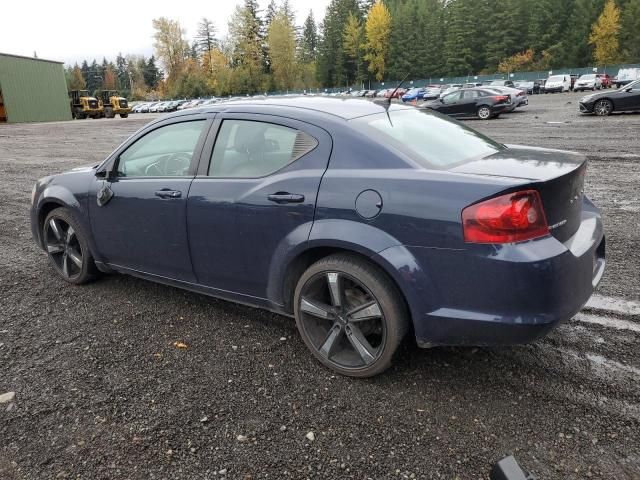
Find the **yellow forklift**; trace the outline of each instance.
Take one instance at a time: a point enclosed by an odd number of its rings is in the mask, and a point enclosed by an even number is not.
[[[119,114],[121,118],[127,118],[132,109],[129,107],[127,99],[119,95],[117,91],[113,90],[104,90],[100,92],[99,97],[100,102],[104,110],[104,117],[109,118],[113,118]]]
[[[71,112],[74,119],[97,118],[101,118],[103,115],[103,108],[97,98],[90,96],[88,90],[73,90],[69,92]]]

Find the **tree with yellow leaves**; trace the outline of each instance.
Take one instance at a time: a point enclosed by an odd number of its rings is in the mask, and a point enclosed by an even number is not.
[[[525,70],[533,66],[534,60],[534,49],[530,49],[515,54],[501,61],[498,67],[498,71],[502,73],[508,73]]]
[[[607,0],[603,10],[597,21],[593,24],[591,34],[589,38],[589,43],[594,46],[594,60],[599,64],[609,64],[614,63],[619,60],[619,44],[618,35],[620,28],[620,10],[617,6],[614,0]]]
[[[355,66],[356,75],[355,82],[357,84],[365,80],[364,75],[362,70],[363,62],[362,54],[365,47],[364,38],[364,30],[358,17],[352,12],[350,12],[345,27],[343,35],[343,49],[348,58]]]
[[[366,43],[365,47],[366,51],[365,60],[369,62],[369,71],[375,74],[375,78],[380,81],[384,78],[385,68],[389,45],[389,38],[391,30],[391,15],[382,0],[377,0],[371,7],[368,13],[365,29],[366,33]]]

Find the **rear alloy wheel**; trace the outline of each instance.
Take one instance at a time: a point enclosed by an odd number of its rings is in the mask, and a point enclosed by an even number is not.
[[[65,280],[74,284],[86,283],[95,277],[96,268],[85,237],[80,226],[69,209],[65,208],[57,208],[49,213],[45,220],[43,228],[43,241],[50,262],[58,274]]]
[[[607,116],[611,114],[613,110],[613,105],[611,101],[606,99],[602,99],[597,101],[594,106],[594,113],[599,116]]]
[[[407,329],[407,313],[402,299],[395,285],[384,273],[368,263],[354,256],[341,254],[328,257],[313,264],[302,276],[297,285],[294,298],[296,324],[304,342],[318,360],[331,369],[341,374],[354,377],[369,377],[381,373],[391,365],[393,357]]]
[[[482,106],[478,108],[477,112],[477,116],[481,119],[485,120],[490,119],[492,115],[491,108],[486,106]]]

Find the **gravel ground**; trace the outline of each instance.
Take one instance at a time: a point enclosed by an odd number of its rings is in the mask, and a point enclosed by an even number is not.
[[[80,288],[58,281],[30,236],[28,217],[30,187],[39,176],[98,161],[152,116],[0,127],[0,393],[15,392],[15,398],[0,404],[0,479],[96,479],[415,478],[486,479],[492,463],[510,452],[540,479],[640,479],[640,297],[640,232],[640,114],[616,115],[607,119],[577,115],[578,94],[532,96],[529,107],[492,121],[469,121],[470,125],[501,141],[577,150],[590,155],[587,194],[602,208],[607,229],[608,267],[597,298],[574,319],[535,344],[511,348],[439,348],[423,351],[408,343],[400,353],[396,366],[380,377],[362,381],[335,376],[315,362],[305,348],[290,319],[133,278],[114,275]]]

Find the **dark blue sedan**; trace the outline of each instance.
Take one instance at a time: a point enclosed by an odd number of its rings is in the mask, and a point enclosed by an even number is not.
[[[322,363],[340,373],[360,377],[375,375],[388,367],[405,333],[414,337],[420,346],[455,345],[507,345],[533,341],[581,310],[601,279],[605,264],[605,243],[600,213],[583,193],[586,161],[583,155],[555,150],[502,145],[457,122],[435,113],[400,105],[385,106],[371,102],[309,97],[229,103],[162,116],[137,132],[98,165],[40,179],[33,189],[31,220],[34,237],[61,278],[79,285],[103,272],[120,272],[293,316],[304,342]]]

